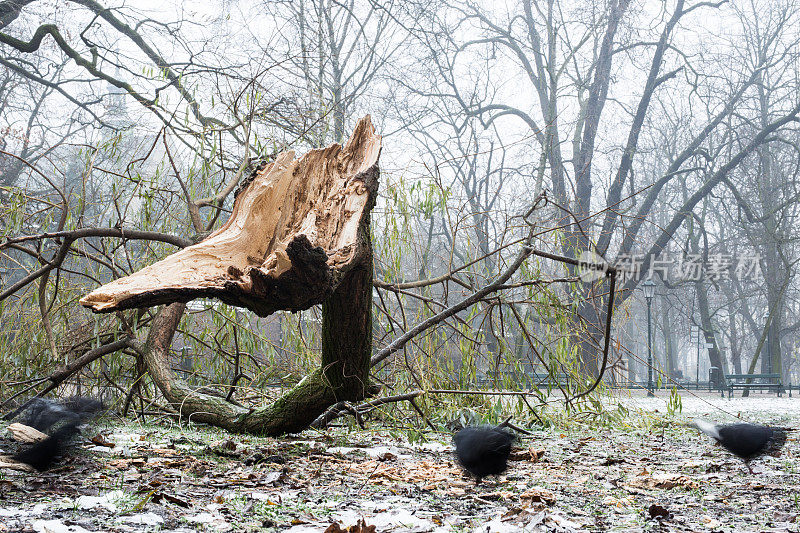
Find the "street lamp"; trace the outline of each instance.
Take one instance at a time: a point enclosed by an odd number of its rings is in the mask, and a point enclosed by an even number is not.
[[[761,356],[762,364],[762,373],[772,373],[772,364],[771,341],[772,325],[768,324],[770,317],[769,311],[764,314],[764,322],[767,329],[764,350],[761,354],[766,354]]]
[[[652,340],[651,315],[651,305],[653,297],[654,297],[656,284],[650,279],[649,279],[642,283],[642,288],[647,304],[648,343],[648,397],[654,397],[653,388],[654,390],[652,371],[653,373]]]

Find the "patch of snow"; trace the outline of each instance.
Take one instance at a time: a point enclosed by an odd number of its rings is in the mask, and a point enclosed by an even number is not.
[[[363,449],[367,456],[374,458],[384,457],[387,454],[391,454],[397,457],[402,458],[409,458],[413,457],[409,454],[403,454],[400,449],[396,447],[382,446],[374,446],[376,447],[364,448]]]
[[[545,519],[545,523],[551,523],[562,530],[571,531],[575,531],[583,529],[581,525],[573,521],[568,519],[560,512],[556,512],[548,515]]]
[[[197,515],[185,517],[187,521],[195,523],[209,523],[213,521],[216,517],[210,513],[204,512]]]
[[[737,414],[741,413],[745,419],[759,423],[768,423],[773,419],[800,419],[800,399],[795,394],[791,399],[785,393],[781,398],[772,393],[751,393],[750,397],[721,398],[718,393],[713,393],[683,390],[679,390],[682,406],[680,416],[688,418],[698,417],[711,419],[718,422],[732,422]],[[605,400],[612,406],[619,402],[626,407],[650,412],[657,411],[666,414],[666,408],[670,395],[669,391],[657,391],[652,399],[638,393],[622,394],[618,397]]]
[[[253,491],[248,495],[253,499],[259,501],[269,501],[281,504],[288,500],[292,500],[296,499],[298,495],[298,491],[294,490],[292,491],[285,491],[268,493],[259,491]]]
[[[0,517],[28,516],[30,513],[30,511],[19,509],[4,508],[0,507]]]
[[[121,456],[130,455],[130,451],[128,448],[120,446],[116,446],[112,448],[105,446],[91,446],[87,449],[92,453],[102,454],[112,456]]]
[[[342,528],[347,529],[348,527],[357,523],[359,519],[365,519],[368,525],[372,525],[370,520],[369,522],[362,512],[351,510],[345,510],[331,515],[331,521],[335,521],[339,523]]]
[[[332,447],[325,450],[329,453],[332,454],[347,455],[353,453],[358,448],[348,447]]]
[[[365,447],[332,447],[327,449],[327,452],[332,454],[349,455],[357,452],[361,452],[372,458],[379,458],[389,454],[402,458],[411,458],[411,455],[402,453],[401,449],[396,447],[383,446]]]
[[[131,433],[115,432],[108,437],[108,440],[118,445],[129,444],[142,444],[147,442],[145,437],[141,434]]]
[[[516,533],[524,530],[521,526],[504,522],[498,517],[473,529],[473,533],[484,533],[488,532],[495,533]]]
[[[97,507],[102,507],[112,512],[116,512],[117,508],[115,504],[108,502],[105,497],[85,496],[81,496],[76,499],[76,504],[79,509],[93,509]]]
[[[156,514],[151,512],[147,512],[147,513],[122,517],[121,520],[127,523],[151,526],[156,526],[160,524],[164,521],[162,517]]]
[[[448,452],[454,449],[452,445],[448,445],[437,442],[427,442],[425,443],[417,443],[409,445],[413,448],[424,451],[429,451],[438,453],[441,452]]]
[[[323,524],[319,524],[317,525],[296,525],[292,527],[285,531],[285,533],[318,533],[324,530],[327,526]]]
[[[371,514],[349,510],[338,513],[332,515],[332,519],[338,522],[343,529],[356,524],[359,519],[364,519],[367,525],[374,525],[378,531],[407,530],[431,530],[437,526],[431,521],[421,518],[415,515],[407,509],[397,509],[387,512]]]
[[[35,520],[32,525],[33,530],[38,533],[91,533],[87,530],[77,525],[68,526],[64,524],[59,520]]]
[[[124,497],[124,493],[118,490],[110,492],[103,496],[80,496],[74,501],[79,509],[91,509],[101,507],[111,512],[116,512],[118,508],[114,502]]]
[[[232,529],[232,526],[221,516],[217,514],[209,512],[202,512],[196,515],[184,517],[188,523],[204,524],[219,531],[228,531]],[[210,505],[206,507],[212,507]]]
[[[313,450],[317,450],[325,448],[324,443],[312,440],[292,440],[290,444],[297,445],[305,445],[309,446],[309,448]]]
[[[40,503],[35,505],[34,506],[29,512],[29,514],[34,515],[40,515],[51,507],[47,504],[43,503]]]

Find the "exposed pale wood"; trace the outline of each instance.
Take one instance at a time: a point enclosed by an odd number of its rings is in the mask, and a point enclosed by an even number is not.
[[[237,194],[232,213],[225,225],[205,239],[131,275],[102,286],[81,299],[83,305],[99,312],[185,301],[200,297],[216,297],[230,304],[248,308],[263,317],[279,309],[297,311],[321,303],[333,292],[348,271],[362,261],[366,246],[358,231],[375,201],[381,138],[375,131],[367,115],[360,120],[344,148],[337,144],[310,152],[297,160],[291,151],[280,154],[275,161],[258,168]]]
[[[48,435],[32,427],[19,423],[13,423],[7,426],[7,430],[11,433],[13,438],[19,442],[30,443],[35,443],[48,438]]]
[[[37,471],[27,464],[15,461],[9,456],[0,456],[0,468],[32,473]]]

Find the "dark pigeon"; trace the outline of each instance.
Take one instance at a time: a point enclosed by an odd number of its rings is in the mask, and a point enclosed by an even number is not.
[[[463,428],[454,435],[454,439],[457,460],[461,466],[476,478],[478,484],[484,476],[499,475],[507,469],[507,462],[515,435],[502,427],[486,426],[473,426]]]
[[[778,453],[785,444],[787,437],[787,433],[794,430],[790,428],[774,427],[745,423],[740,423],[724,425],[718,425],[702,420],[695,420],[689,425],[698,429],[714,439],[726,449],[743,460],[751,473],[750,461],[766,454],[774,455]]]
[[[42,432],[48,434],[47,438],[23,449],[12,458],[27,464],[39,471],[48,470],[74,441],[80,433],[80,427],[103,410],[103,404],[97,400],[75,397],[62,401],[58,401],[36,398],[29,402],[22,410],[21,422]]]

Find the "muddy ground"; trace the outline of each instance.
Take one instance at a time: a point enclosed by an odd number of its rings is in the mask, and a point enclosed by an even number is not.
[[[342,531],[361,522],[364,531],[800,531],[800,447],[794,434],[779,457],[766,457],[753,463],[755,474],[749,474],[743,463],[694,430],[633,413],[630,421],[609,429],[583,425],[568,429],[534,429],[533,437],[522,440],[506,474],[477,486],[454,464],[449,434],[428,432],[426,441],[410,443],[405,432],[374,427],[365,431],[342,428],[278,439],[235,435],[192,425],[105,425],[95,429],[95,444],[87,443],[46,474],[0,470],[0,531],[74,532],[95,531],[131,532],[148,531]],[[720,421],[732,421],[720,408],[751,420],[800,426],[800,399],[765,397],[729,401],[709,398],[684,398],[684,408],[677,420],[699,415]],[[664,411],[665,398],[624,400],[628,406]],[[0,447],[7,450],[13,445],[5,439]]]

